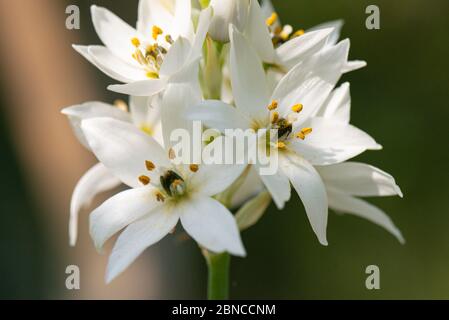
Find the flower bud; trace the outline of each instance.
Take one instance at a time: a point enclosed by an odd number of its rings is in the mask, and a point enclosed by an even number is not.
[[[229,42],[229,25],[232,24],[236,26],[238,30],[242,30],[245,24],[248,12],[249,2],[251,0],[211,0],[210,4],[213,8],[214,12],[214,16],[209,29],[209,33],[213,40],[219,41],[224,43]]]

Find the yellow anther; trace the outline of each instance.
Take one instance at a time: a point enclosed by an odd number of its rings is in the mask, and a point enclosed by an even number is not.
[[[266,25],[270,27],[271,26],[277,21],[278,15],[274,12],[273,12],[270,17],[266,19]]]
[[[304,29],[300,29],[296,31],[292,36],[292,38],[298,37],[304,35],[305,32]]]
[[[153,79],[157,79],[159,78],[159,74],[157,72],[153,72],[151,71],[146,73],[147,78]]]
[[[157,40],[157,37],[162,34],[163,34],[163,30],[157,26],[155,24],[152,28],[152,38],[155,40]]]
[[[165,200],[165,198],[162,193],[158,192],[156,194],[156,200],[159,202],[164,202]]]
[[[139,39],[136,37],[135,37],[131,39],[131,42],[136,48],[140,46],[140,44],[141,44]]]
[[[143,175],[138,178],[140,182],[144,185],[148,185],[150,182],[151,181],[149,177],[144,175]]]
[[[195,173],[196,172],[199,170],[199,166],[195,164],[191,164],[189,167],[190,170]]]
[[[280,141],[278,141],[277,144],[277,148],[280,149],[284,149],[286,148],[286,144],[284,142]]]
[[[173,37],[172,39],[171,35],[166,35],[165,38],[166,42],[170,44],[173,44],[174,42]]]
[[[273,111],[271,110],[275,110],[278,106],[278,102],[275,100],[273,100],[268,107],[268,110]]]
[[[291,107],[292,111],[293,111],[297,113],[301,112],[303,109],[303,105],[301,104],[297,104],[293,106],[292,105],[292,109]]]
[[[175,151],[171,148],[170,147],[168,154],[169,159],[172,160],[176,158],[176,156]]]
[[[140,126],[140,130],[149,135],[149,136],[153,136],[154,133],[152,128],[148,125],[147,124],[143,124]]]
[[[120,99],[118,99],[113,102],[115,103],[113,103],[115,107],[123,111],[128,112],[128,106],[126,102]]]
[[[301,129],[301,132],[306,135],[310,134],[312,132],[312,128],[308,127],[306,128]]]
[[[304,128],[300,130],[296,135],[296,137],[302,140],[304,140],[306,136],[312,132],[312,128]]]
[[[154,163],[148,160],[146,160],[145,163],[146,169],[149,171],[151,171],[155,169],[156,167]]]
[[[279,119],[279,113],[277,112],[273,112],[271,116],[271,123],[276,123]]]

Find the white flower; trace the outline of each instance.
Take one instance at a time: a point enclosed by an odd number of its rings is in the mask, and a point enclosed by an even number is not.
[[[344,162],[346,163],[316,167],[325,184],[330,208],[338,212],[349,213],[366,219],[383,227],[395,236],[401,243],[405,242],[400,231],[386,214],[378,208],[356,197],[373,197],[398,195],[402,197],[402,192],[392,176],[382,170],[366,164],[353,162]],[[349,83],[344,83],[338,88],[334,90],[323,105],[318,111],[317,116],[329,119],[345,124],[349,124],[350,120],[350,88]]]
[[[173,1],[159,0],[141,0],[139,6],[137,30],[130,26],[107,9],[95,6],[91,8],[93,24],[100,38],[105,46],[73,46],[77,51],[111,78],[127,84],[109,86],[109,89],[121,93],[139,96],[149,96],[162,91],[169,82],[184,82],[196,75],[202,47],[212,16],[212,9],[208,8],[201,13],[195,34],[191,16],[192,9],[190,1],[182,0]]]
[[[135,97],[131,97],[129,103],[129,112],[112,105],[107,104],[100,102],[89,102],[63,109],[62,113],[68,116],[74,132],[81,144],[91,150],[81,129],[81,122],[86,119],[102,117],[112,118],[118,120],[134,124],[138,128],[144,132],[152,136],[160,143],[162,143],[162,133],[160,117],[160,106],[157,99],[153,99],[154,103],[149,107],[149,98]],[[93,199],[99,194],[103,192],[114,188],[121,184],[121,181],[117,178],[99,162],[86,172],[80,179],[76,185],[72,195],[70,207],[69,232],[70,245],[74,246],[77,240],[78,220],[79,213],[82,208],[89,206]]]
[[[392,176],[382,170],[366,164],[354,162],[346,162],[327,166],[317,166],[316,168],[324,183],[327,195],[329,208],[337,212],[352,214],[368,220],[384,228],[396,237],[400,243],[404,243],[405,241],[400,231],[383,211],[358,197],[374,197],[398,195],[402,197],[402,192]],[[326,101],[317,113],[318,116],[331,119],[342,123],[349,124],[350,118],[350,102],[349,83],[345,83],[331,93]],[[237,216],[240,225],[249,226],[245,223],[259,219],[264,211],[253,210],[246,210],[242,209]],[[260,188],[255,177],[251,183],[246,183],[239,189],[239,193],[246,195],[259,192]],[[265,198],[262,195],[259,201],[263,207]],[[256,201],[256,199],[249,202]]]
[[[387,173],[377,168],[366,164],[354,162],[346,162],[341,164],[319,167],[317,168],[325,184],[329,203],[329,208],[337,212],[352,214],[368,220],[384,228],[396,237],[401,244],[406,243],[400,231],[386,214],[381,209],[357,197],[368,197],[389,196],[398,195],[402,198],[402,193],[399,187],[397,186],[393,177]]]
[[[189,118],[203,120],[206,125],[220,130],[228,128],[277,129],[279,138],[278,145],[280,170],[274,175],[260,175],[262,180],[279,208],[283,208],[286,201],[290,199],[290,181],[301,198],[314,231],[322,244],[327,244],[326,236],[327,214],[328,208],[326,190],[320,176],[312,165],[328,165],[343,162],[369,149],[381,148],[369,135],[350,125],[322,117],[314,117],[329,95],[342,74],[343,67],[347,60],[349,48],[349,41],[345,40],[336,45],[322,50],[296,66],[283,77],[273,92],[269,90],[260,58],[242,34],[231,26],[230,74],[236,107],[217,101],[205,101],[199,107],[189,111]]]
[[[82,121],[81,126],[90,147],[102,164],[124,183],[132,188],[114,196],[93,211],[90,217],[90,232],[97,248],[101,250],[105,242],[114,234],[126,227],[118,239],[110,256],[106,278],[108,282],[118,275],[148,247],[161,239],[174,229],[179,219],[188,234],[202,246],[213,252],[227,252],[244,257],[245,253],[234,216],[225,207],[212,197],[228,188],[243,171],[244,166],[186,165],[175,165],[171,163],[172,151],[165,140],[166,148],[161,147],[156,141],[132,125],[125,122],[109,118],[95,118]],[[188,128],[190,124],[183,122],[178,113],[198,101],[189,86],[171,85],[167,89],[163,99],[162,116],[164,137],[168,136],[173,126],[177,128]],[[171,125],[165,126],[164,119],[167,115]]]
[[[214,15],[211,23],[209,29],[209,33],[212,39],[222,42],[229,42],[229,25],[232,24],[236,26],[240,30],[244,27],[246,20],[248,12],[248,5],[250,0],[211,0],[210,5],[214,10]]]
[[[256,50],[261,58],[265,63],[273,65],[277,71],[287,72],[298,63],[310,56],[316,53],[320,50],[336,44],[338,40],[342,23],[340,20],[326,23],[312,28],[306,31],[302,29],[296,31],[289,25],[282,26],[282,25],[269,0],[263,2],[262,10],[257,1],[251,1],[248,19],[244,33]],[[347,61],[343,66],[343,72],[349,72],[361,68],[367,64],[363,61]]]

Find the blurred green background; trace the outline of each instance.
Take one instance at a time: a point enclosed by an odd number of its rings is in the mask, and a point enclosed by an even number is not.
[[[242,235],[249,255],[245,259],[233,258],[231,298],[318,299],[449,299],[449,177],[448,173],[449,67],[449,0],[433,0],[358,1],[352,0],[273,0],[282,22],[292,24],[294,28],[308,28],[323,22],[340,18],[345,20],[342,37],[351,39],[350,58],[367,60],[368,67],[344,76],[342,80],[351,82],[352,106],[352,123],[370,133],[385,149],[379,152],[367,152],[356,159],[379,167],[393,175],[405,194],[404,198],[371,199],[373,203],[386,211],[403,233],[407,243],[402,246],[390,234],[373,224],[352,216],[340,216],[331,212],[328,227],[329,247],[322,247],[315,238],[299,199],[295,196],[284,211],[278,212],[273,205],[257,225]],[[1,163],[0,206],[0,298],[106,298],[112,289],[118,292],[112,298],[205,298],[206,270],[203,259],[195,245],[175,238],[168,238],[146,251],[138,262],[146,261],[156,266],[151,278],[139,269],[140,275],[134,284],[112,285],[99,292],[88,292],[84,288],[89,286],[83,275],[103,280],[106,257],[102,257],[99,268],[90,268],[95,255],[81,267],[81,291],[69,292],[64,285],[66,264],[78,264],[84,252],[69,247],[66,233],[69,203],[52,209],[57,222],[49,223],[48,209],[53,197],[43,198],[41,192],[54,193],[45,182],[33,186],[31,170],[48,170],[63,179],[67,171],[43,161],[32,169],[26,168],[36,160],[18,147],[17,133],[21,130],[17,117],[26,117],[27,110],[37,106],[29,105],[21,107],[12,105],[17,94],[8,87],[11,69],[6,63],[0,63],[0,133]],[[53,105],[49,118],[41,119],[39,126],[45,126],[53,120],[68,128],[68,123],[58,112],[63,106],[94,99],[110,102],[119,96],[106,90],[106,86],[115,82],[103,75],[69,48],[73,40],[85,44],[100,44],[90,21],[89,5],[95,4],[107,7],[132,25],[136,19],[137,1],[73,0],[81,8],[81,31],[65,31],[65,7],[70,1],[41,1],[45,6],[57,5],[61,38],[53,39],[52,46],[45,48],[50,56],[58,47],[63,47],[78,68],[84,68],[88,77],[94,83],[88,96],[65,101],[63,105]],[[70,177],[63,199],[68,199],[79,174],[94,161],[84,150],[70,156],[74,163],[86,163],[80,171]],[[379,265],[381,274],[381,289],[369,291],[365,287],[365,267],[372,264]],[[378,5],[381,13],[381,30],[365,29],[365,8],[372,3]],[[62,77],[62,94],[76,92],[78,88],[77,76],[67,73],[67,83]],[[78,144],[73,137],[63,135],[57,142],[62,148]],[[88,250],[94,251],[86,233],[82,242]],[[39,78],[44,82],[56,71],[48,70],[48,74],[42,73]],[[80,220],[82,230],[87,230],[87,216]],[[44,156],[51,153],[44,147],[36,151]],[[15,2],[27,1],[0,0],[5,7]],[[42,23],[38,20],[30,22],[29,32],[33,33],[33,25]],[[64,61],[67,55],[53,58]],[[30,94],[26,87],[20,94]],[[59,132],[53,131],[48,135],[57,136]],[[65,163],[68,170],[73,163]],[[36,138],[30,135],[23,140]],[[134,289],[135,294],[125,295]]]

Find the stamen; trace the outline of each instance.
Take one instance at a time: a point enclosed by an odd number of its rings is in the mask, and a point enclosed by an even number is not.
[[[159,79],[159,74],[156,72],[150,72],[152,71],[146,73],[147,78],[154,79]]]
[[[158,192],[156,194],[156,200],[159,202],[164,202],[165,200],[165,198],[162,193]]]
[[[303,109],[303,105],[301,104],[297,104],[293,106],[292,105],[292,109],[291,107],[292,111],[293,111],[297,113],[301,112]]]
[[[170,147],[168,154],[169,159],[172,160],[176,158],[176,156],[175,151],[171,148]]]
[[[149,171],[153,171],[156,167],[154,163],[150,161],[146,160],[145,163],[146,169]]]
[[[171,35],[166,35],[165,38],[166,42],[170,44],[173,44],[174,42],[173,37],[172,39]]]
[[[283,41],[287,41],[289,38],[293,30],[292,26],[290,25],[285,25],[282,29],[282,30],[279,35]]]
[[[148,185],[149,184],[151,180],[148,176],[143,175],[138,178],[140,182],[144,185]]]
[[[123,111],[128,112],[128,106],[126,102],[120,99],[118,99],[113,102],[115,103],[113,103],[115,107]]]
[[[273,12],[270,17],[266,19],[266,25],[270,27],[277,21],[278,15],[274,12]]]
[[[131,41],[132,45],[136,47],[137,49],[140,45],[140,40],[136,37],[132,38]]]
[[[302,140],[304,140],[306,136],[312,132],[312,128],[306,127],[308,128],[304,128],[300,130],[301,131],[296,134],[296,137]]]
[[[280,141],[278,141],[277,144],[277,148],[280,149],[284,149],[286,148],[286,144],[284,142]]]
[[[163,30],[157,26],[155,24],[152,28],[152,38],[155,40],[157,40],[158,36],[162,34],[163,34]]]
[[[298,37],[304,35],[305,32],[304,29],[301,29],[297,30],[294,34],[293,32],[292,38]]]
[[[274,99],[268,107],[268,110],[273,111],[271,110],[275,110],[278,106],[278,102],[275,100]]]
[[[143,124],[140,126],[140,130],[149,135],[149,136],[153,136],[154,133],[152,129],[149,125],[145,124]]]
[[[199,170],[199,166],[195,164],[191,164],[189,167],[191,171],[195,173]]]
[[[271,123],[276,123],[279,119],[279,113],[277,112],[273,112],[271,118]]]

